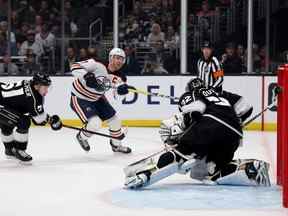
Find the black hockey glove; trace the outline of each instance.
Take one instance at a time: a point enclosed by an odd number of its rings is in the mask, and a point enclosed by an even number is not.
[[[62,127],[62,122],[59,116],[58,115],[54,115],[50,117],[49,120],[50,125],[53,130],[60,130]]]
[[[95,76],[94,73],[90,72],[87,72],[84,76],[85,82],[86,80],[86,85],[91,88],[97,88],[97,81]]]
[[[104,92],[108,91],[111,87],[111,83],[109,79],[107,77],[103,76],[101,76],[95,77],[95,74],[91,72],[87,72],[84,76],[85,81],[87,86],[94,89],[99,92]]]
[[[125,95],[129,93],[129,89],[128,91],[129,87],[127,84],[123,84],[117,87],[117,91],[118,95]]]

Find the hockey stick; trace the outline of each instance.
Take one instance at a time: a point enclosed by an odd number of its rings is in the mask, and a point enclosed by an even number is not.
[[[270,109],[275,105],[277,101],[275,99],[273,102],[263,109],[263,110],[256,114],[252,117],[246,122],[243,124],[243,127],[246,127],[248,125],[260,116],[269,109]]]
[[[281,91],[281,87],[278,86],[273,89],[273,101],[261,111],[260,112],[256,114],[252,117],[246,122],[243,124],[243,128],[244,127],[248,125],[260,116],[269,109],[271,109],[275,104],[276,106],[277,100],[277,96]]]
[[[128,90],[129,92],[142,94],[148,96],[152,96],[165,98],[169,99],[180,100],[178,99],[180,98],[171,96],[158,93],[154,93],[145,91],[139,89],[129,88]]]
[[[125,135],[123,133],[121,136],[117,137],[110,136],[110,135],[97,132],[92,131],[82,128],[80,128],[68,125],[63,124],[62,126],[66,128],[67,128],[71,129],[85,132],[96,135],[112,139],[120,140],[124,139]]]
[[[136,89],[136,88],[132,86],[128,86],[128,91],[132,93],[136,93],[141,94],[148,96],[152,96],[164,98],[176,100],[180,100],[178,99],[180,98],[176,97],[171,96],[158,93],[154,93],[145,91],[144,90]],[[114,87],[109,86],[111,87],[109,88],[116,89],[118,88],[113,86]]]

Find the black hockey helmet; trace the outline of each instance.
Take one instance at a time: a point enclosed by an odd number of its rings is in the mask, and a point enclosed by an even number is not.
[[[187,92],[192,92],[196,89],[203,88],[205,87],[203,80],[202,80],[199,78],[195,78],[191,79],[186,85],[185,90]]]
[[[31,81],[32,85],[39,85],[50,86],[52,81],[51,80],[49,76],[49,75],[38,72],[39,73],[36,73],[34,74],[32,79]]]

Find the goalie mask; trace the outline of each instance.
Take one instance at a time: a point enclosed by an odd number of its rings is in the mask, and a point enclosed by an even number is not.
[[[185,88],[185,91],[188,92],[192,92],[196,89],[199,89],[205,87],[203,80],[202,80],[199,78],[194,78],[190,80],[187,84]]]

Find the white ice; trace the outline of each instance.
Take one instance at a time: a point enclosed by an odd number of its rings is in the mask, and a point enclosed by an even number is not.
[[[263,193],[267,202],[271,197],[271,203],[276,202],[276,208],[261,206],[261,197],[257,197],[257,189],[253,188],[216,188],[191,185],[191,181],[188,176],[176,175],[159,183],[147,190],[132,192],[123,189],[123,167],[130,163],[162,148],[157,128],[129,128],[128,135],[125,143],[132,147],[134,153],[130,155],[124,155],[112,153],[107,139],[99,137],[93,137],[90,141],[92,147],[90,153],[85,153],[75,141],[75,131],[67,129],[56,132],[52,131],[48,128],[38,128],[31,128],[29,146],[27,151],[34,157],[32,165],[21,165],[17,161],[5,159],[4,154],[0,154],[0,216],[12,216],[17,215],[42,216],[63,215],[72,216],[109,215],[118,216],[123,215],[132,216],[163,215],[180,216],[209,215],[213,216],[254,215],[281,216],[288,215],[288,211],[278,206],[279,202],[279,190],[276,186]],[[236,157],[245,158],[256,158],[269,161],[272,165],[271,173],[273,182],[275,183],[275,164],[276,134],[272,132],[245,132],[244,146],[238,151]],[[255,206],[260,205],[256,209],[234,206],[229,201],[229,194],[245,195],[246,202],[259,199]],[[213,199],[218,198],[216,208],[205,208],[204,203],[214,205]],[[204,204],[194,209],[193,205],[196,201]],[[186,206],[177,208],[181,199]],[[2,153],[5,147],[0,147]],[[204,202],[199,202],[200,198]],[[223,198],[223,190],[225,195]]]

